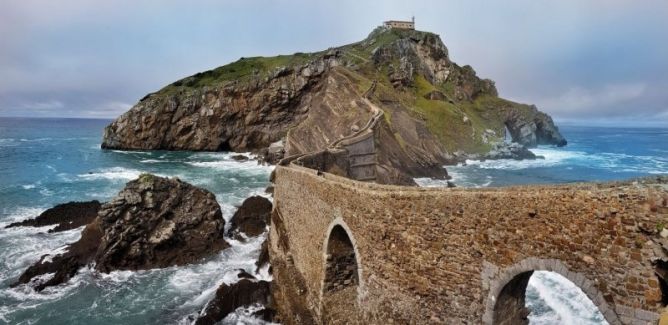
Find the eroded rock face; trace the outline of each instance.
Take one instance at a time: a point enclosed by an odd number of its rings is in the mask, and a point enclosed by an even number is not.
[[[162,178],[144,173],[139,179],[127,183],[125,188],[111,201],[102,206],[96,218],[84,229],[80,240],[68,246],[66,253],[54,256],[44,257],[25,271],[14,285],[35,281],[33,286],[38,290],[65,282],[75,275],[81,267],[94,263],[97,270],[104,272],[157,268],[195,262],[220,250],[229,246],[223,238],[224,220],[219,206],[212,193],[175,179]],[[32,279],[48,273],[56,274],[46,281]]]
[[[222,150],[247,151],[265,148],[285,136],[287,130],[305,118],[309,108],[302,103],[310,98],[311,92],[327,68],[336,64],[336,56],[321,58],[295,68],[277,68],[269,77],[251,76],[239,82],[232,80],[217,86],[194,88],[180,88],[162,93],[150,94],[104,129],[102,148],[117,149],[154,149],[218,151]]]
[[[176,179],[170,179],[144,174],[134,181],[129,182],[123,190],[111,201],[103,206],[99,213],[100,225],[104,234],[96,258],[96,268],[104,272],[122,269],[146,269],[191,263],[229,246],[223,238],[224,222],[220,208],[212,193]]]
[[[49,233],[63,231],[78,228],[92,222],[95,218],[101,206],[100,202],[95,200],[87,202],[71,202],[57,205],[45,211],[35,218],[10,224],[6,228],[22,226],[27,226],[40,227],[52,225],[58,225],[54,228],[49,230]]]
[[[508,111],[505,123],[512,136],[512,140],[528,147],[534,147],[538,145],[550,145],[565,146],[567,143],[566,139],[562,136],[549,115],[539,111],[534,105],[530,105],[530,111],[534,114],[528,114],[510,109]]]
[[[265,230],[270,220],[270,216],[272,208],[272,203],[267,198],[260,196],[254,196],[247,198],[237,210],[230,221],[230,226],[229,233],[232,237],[241,233],[248,237],[254,237],[262,234]]]

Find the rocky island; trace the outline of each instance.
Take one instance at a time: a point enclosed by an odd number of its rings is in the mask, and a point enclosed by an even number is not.
[[[359,42],[313,53],[298,53],[273,57],[250,57],[179,80],[143,98],[133,107],[105,128],[102,147],[112,149],[141,150],[150,149],[218,151],[252,151],[260,153],[269,161],[275,163],[282,158],[324,149],[336,141],[362,130],[374,115],[381,113],[375,137],[376,168],[373,179],[377,183],[414,185],[413,177],[448,177],[443,165],[457,162],[470,157],[483,157],[502,142],[507,133],[518,144],[528,147],[544,144],[562,146],[567,143],[549,116],[532,105],[520,104],[499,97],[493,81],[479,78],[472,67],[458,65],[450,60],[447,48],[437,34],[415,30],[385,27],[376,28],[366,39]],[[503,158],[508,155],[490,155]]]

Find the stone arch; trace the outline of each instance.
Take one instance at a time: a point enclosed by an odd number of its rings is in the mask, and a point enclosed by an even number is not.
[[[522,324],[521,318],[528,316],[524,301],[527,284],[534,271],[550,271],[558,274],[569,280],[583,291],[599,310],[609,324],[622,324],[613,308],[605,300],[601,292],[597,289],[595,284],[580,273],[569,271],[566,265],[559,260],[549,259],[528,258],[507,268],[500,270],[488,263],[484,262],[483,279],[483,289],[489,288],[483,316],[483,324],[487,325],[498,324]],[[484,274],[491,274],[491,278],[486,278]],[[504,313],[500,313],[503,309]]]
[[[360,268],[359,257],[356,244],[349,228],[340,218],[337,218],[328,228],[324,246],[324,274],[322,290],[323,294],[339,290],[352,286],[359,286],[360,282]]]
[[[358,309],[363,298],[364,294],[363,270],[357,244],[351,230],[340,216],[340,212],[336,211],[335,218],[325,232],[323,241],[323,274],[321,282],[319,309],[319,315],[322,323],[329,323],[336,320],[343,323],[355,321],[355,315],[358,315]],[[337,267],[334,259],[338,257],[345,260],[343,264],[353,262],[356,269],[356,274],[354,271],[351,279],[356,279],[356,282],[350,281],[347,286],[344,282],[339,288],[331,287],[332,282],[328,274],[332,275],[341,270],[341,265]],[[338,279],[339,283],[346,280],[339,276],[334,279]],[[344,252],[340,256],[337,252]],[[351,247],[352,249],[352,259],[351,256]]]

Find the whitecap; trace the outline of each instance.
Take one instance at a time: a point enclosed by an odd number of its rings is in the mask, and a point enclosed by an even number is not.
[[[233,312],[227,315],[221,322],[222,324],[233,325],[258,325],[277,324],[275,323],[267,322],[253,316],[253,313],[265,309],[263,305],[257,304],[252,304],[254,305],[239,307]]]
[[[113,168],[103,169],[99,171],[86,174],[82,174],[76,175],[80,178],[87,180],[132,180],[138,178],[142,171],[120,167],[111,167]]]
[[[529,281],[527,288],[527,295],[536,299],[527,299],[527,307],[533,312],[529,314],[530,324],[538,325],[557,324],[572,324],[595,325],[607,324],[599,310],[581,289],[567,279],[557,273],[544,271],[535,271]],[[545,307],[549,307],[548,312],[545,312]],[[539,313],[535,312],[538,310],[542,311]]]

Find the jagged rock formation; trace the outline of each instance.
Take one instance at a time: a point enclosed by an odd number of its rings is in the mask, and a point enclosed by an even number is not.
[[[239,307],[244,307],[254,305],[261,305],[265,307],[254,314],[267,321],[272,321],[275,314],[274,310],[269,307],[271,304],[271,283],[263,280],[257,280],[251,275],[242,272],[237,276],[241,279],[237,282],[229,285],[224,283],[220,285],[216,292],[215,296],[207,305],[202,315],[193,324],[200,325],[216,324]]]
[[[99,213],[100,226],[104,234],[96,256],[96,268],[104,272],[122,269],[145,269],[190,263],[219,251],[229,246],[223,237],[224,221],[222,213],[213,193],[181,181],[175,178],[171,179],[144,174],[136,180],[129,182],[123,190],[111,201],[103,206]]]
[[[84,229],[80,240],[68,246],[66,253],[54,256],[43,256],[40,261],[31,266],[23,273],[15,284],[28,283],[38,276],[50,273],[56,274],[46,281],[38,280],[32,284],[38,290],[65,282],[75,275],[81,267],[95,262],[95,268],[100,271],[149,269],[190,263],[215,253],[229,246],[223,238],[224,221],[220,208],[212,193],[175,179],[168,179],[147,174],[143,174],[136,180],[129,182],[123,190],[111,201],[103,205],[94,220]]]
[[[42,227],[52,225],[58,225],[48,231],[50,233],[63,231],[77,228],[83,226],[92,222],[95,218],[101,206],[100,202],[95,200],[87,202],[71,202],[57,205],[45,211],[35,218],[13,223],[5,227],[7,228],[22,226]]]
[[[259,196],[254,196],[247,198],[237,210],[230,221],[229,235],[239,239],[243,238],[238,234],[242,234],[248,237],[254,237],[260,235],[265,231],[267,226],[270,221],[270,215],[272,207],[272,203],[266,198]]]
[[[364,41],[315,53],[263,58],[243,58],[236,62],[180,80],[146,97],[105,129],[102,148],[137,149],[264,151],[269,161],[276,162],[280,157],[313,152],[327,148],[331,143],[360,129],[380,110],[383,114],[375,135],[378,175],[374,180],[380,183],[411,184],[413,176],[447,177],[441,165],[455,162],[454,153],[483,154],[491,150],[494,143],[502,141],[507,127],[514,141],[526,146],[542,144],[565,145],[565,141],[549,116],[537,110],[535,106],[516,103],[499,98],[492,80],[479,79],[471,66],[460,66],[450,60],[447,49],[438,35],[420,31],[377,28]]]

